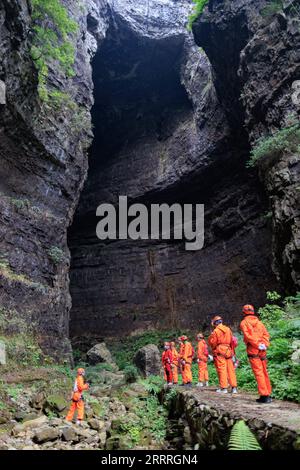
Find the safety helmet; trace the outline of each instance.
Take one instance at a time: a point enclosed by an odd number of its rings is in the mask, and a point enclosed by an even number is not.
[[[253,306],[249,304],[243,306],[243,311],[244,315],[253,314],[255,314],[255,311]]]
[[[184,341],[188,340],[188,337],[186,335],[182,335],[181,338],[182,341]]]
[[[214,326],[220,323],[222,323],[223,320],[222,317],[217,315],[218,316],[215,316],[213,317],[211,322],[212,326]]]
[[[202,334],[201,332],[197,334],[196,337],[198,339],[203,339],[204,337],[203,332]]]
[[[85,374],[85,369],[83,368],[78,368],[77,373],[78,375],[82,375]]]

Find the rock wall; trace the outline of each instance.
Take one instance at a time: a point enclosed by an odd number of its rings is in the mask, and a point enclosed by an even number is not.
[[[210,0],[208,7],[195,23],[193,28],[195,39],[198,45],[204,48],[213,67],[213,75],[218,97],[224,106],[228,119],[233,120],[235,127],[244,129],[252,146],[258,138],[267,135],[287,125],[292,116],[299,122],[300,105],[292,101],[293,82],[299,79],[300,9],[297,1],[283,1],[284,8],[273,15],[266,15],[263,9],[269,3],[261,0],[237,0],[230,2],[215,0]],[[273,260],[272,267],[285,291],[294,292],[300,287],[299,270],[300,263],[299,254],[300,239],[299,228],[299,190],[300,160],[299,153],[286,151],[279,159],[273,158],[268,162],[259,162],[259,174],[268,195],[269,207],[272,214],[272,250]]]
[[[68,336],[71,299],[69,293],[69,252],[66,239],[67,228],[71,221],[86,174],[88,161],[86,151],[91,141],[90,116],[89,111],[93,103],[90,58],[90,41],[86,33],[87,27],[86,12],[78,7],[78,2],[71,0],[63,2],[80,27],[70,40],[74,44],[76,57],[74,67],[75,77],[69,80],[54,62],[49,64],[48,89],[66,93],[69,101],[58,107],[41,101],[39,97],[37,71],[30,54],[32,38],[32,21],[28,1],[3,0],[0,6],[0,44],[2,55],[0,66],[0,79],[6,86],[6,102],[0,105],[0,153],[1,157],[0,176],[0,257],[0,298],[1,312],[9,316],[15,315],[26,320],[37,332],[43,349],[58,357],[69,357],[71,352]]]

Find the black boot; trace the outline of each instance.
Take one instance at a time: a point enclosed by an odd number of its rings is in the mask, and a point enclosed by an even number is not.
[[[255,400],[257,401],[255,402],[265,404],[273,402],[272,401],[272,400],[270,396],[260,396],[260,398]]]

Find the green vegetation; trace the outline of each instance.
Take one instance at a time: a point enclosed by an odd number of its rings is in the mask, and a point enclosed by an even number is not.
[[[138,379],[139,375],[138,369],[133,365],[127,365],[123,370],[125,377],[127,383],[132,383],[136,381]]]
[[[267,295],[268,302],[263,308],[259,309],[259,316],[269,330],[271,340],[271,344],[267,354],[268,358],[268,369],[273,388],[272,396],[279,399],[283,399],[300,402],[300,391],[299,387],[300,375],[300,364],[293,362],[292,355],[295,349],[295,345],[300,338],[300,294],[294,297],[288,297],[282,301],[280,295],[275,292],[268,292]],[[241,336],[239,334],[239,343],[236,353],[240,363],[237,370],[238,387],[253,391],[257,390],[256,382],[252,372]]]
[[[262,159],[275,158],[273,157],[279,158],[285,153],[291,154],[295,152],[300,152],[300,123],[298,122],[293,124],[279,130],[272,135],[267,137],[260,138],[252,150],[250,156],[250,158],[246,165],[248,167],[253,167]]]
[[[30,206],[30,202],[26,199],[21,199],[11,198],[11,202],[15,208],[19,210],[28,209]]]
[[[41,283],[33,281],[23,274],[15,273],[11,267],[10,267],[9,263],[6,258],[0,255],[0,276],[1,276],[7,279],[8,281],[17,282],[26,286],[30,288],[32,288],[41,293],[44,294],[47,292],[47,286]]]
[[[228,450],[238,450],[236,451],[245,450],[262,450],[256,438],[244,421],[240,420],[234,424],[233,428],[232,428],[228,445]]]
[[[48,251],[48,254],[50,258],[55,265],[59,265],[60,263],[64,261],[65,257],[63,250],[56,246],[52,246]]]
[[[282,0],[272,0],[268,5],[263,8],[260,12],[263,17],[267,17],[267,18],[271,17],[283,9],[283,4]]]
[[[126,444],[127,448],[132,448],[137,445],[148,445],[152,439],[159,443],[164,441],[166,435],[167,425],[167,411],[165,407],[159,403],[158,394],[161,390],[163,383],[162,377],[152,376],[139,382],[148,393],[139,397],[135,397],[131,399],[131,407],[134,414],[125,415],[120,418],[114,427],[117,434],[128,438]]]
[[[31,56],[34,61],[38,71],[39,89],[39,95],[42,101],[48,101],[49,95],[46,85],[49,71],[49,62],[55,61],[68,78],[74,76],[73,65],[75,61],[75,49],[69,39],[71,35],[77,32],[78,28],[77,23],[69,17],[69,13],[60,0],[31,0],[33,25],[32,28],[33,35],[31,51]]]
[[[202,13],[209,0],[193,0],[194,4],[193,11],[191,15],[189,17],[188,25],[188,29],[190,29],[191,31],[192,26],[195,21]]]
[[[23,333],[10,336],[0,336],[0,340],[4,343],[6,347],[6,351],[9,363],[14,364],[18,364],[24,366],[37,366],[41,363],[43,355],[41,350],[38,345],[37,341],[33,335],[28,333]]]

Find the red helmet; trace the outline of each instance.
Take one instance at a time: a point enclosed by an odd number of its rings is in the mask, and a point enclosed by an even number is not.
[[[78,375],[82,375],[85,374],[85,369],[83,368],[78,368],[77,373]]]
[[[181,337],[181,341],[185,341],[189,339],[188,338],[186,335],[182,335]]]
[[[218,316],[215,316],[213,317],[211,322],[212,326],[214,326],[216,322],[220,322],[220,324],[223,320],[222,317],[217,315]]]
[[[255,311],[253,306],[249,304],[243,306],[243,311],[244,315],[255,314]]]

